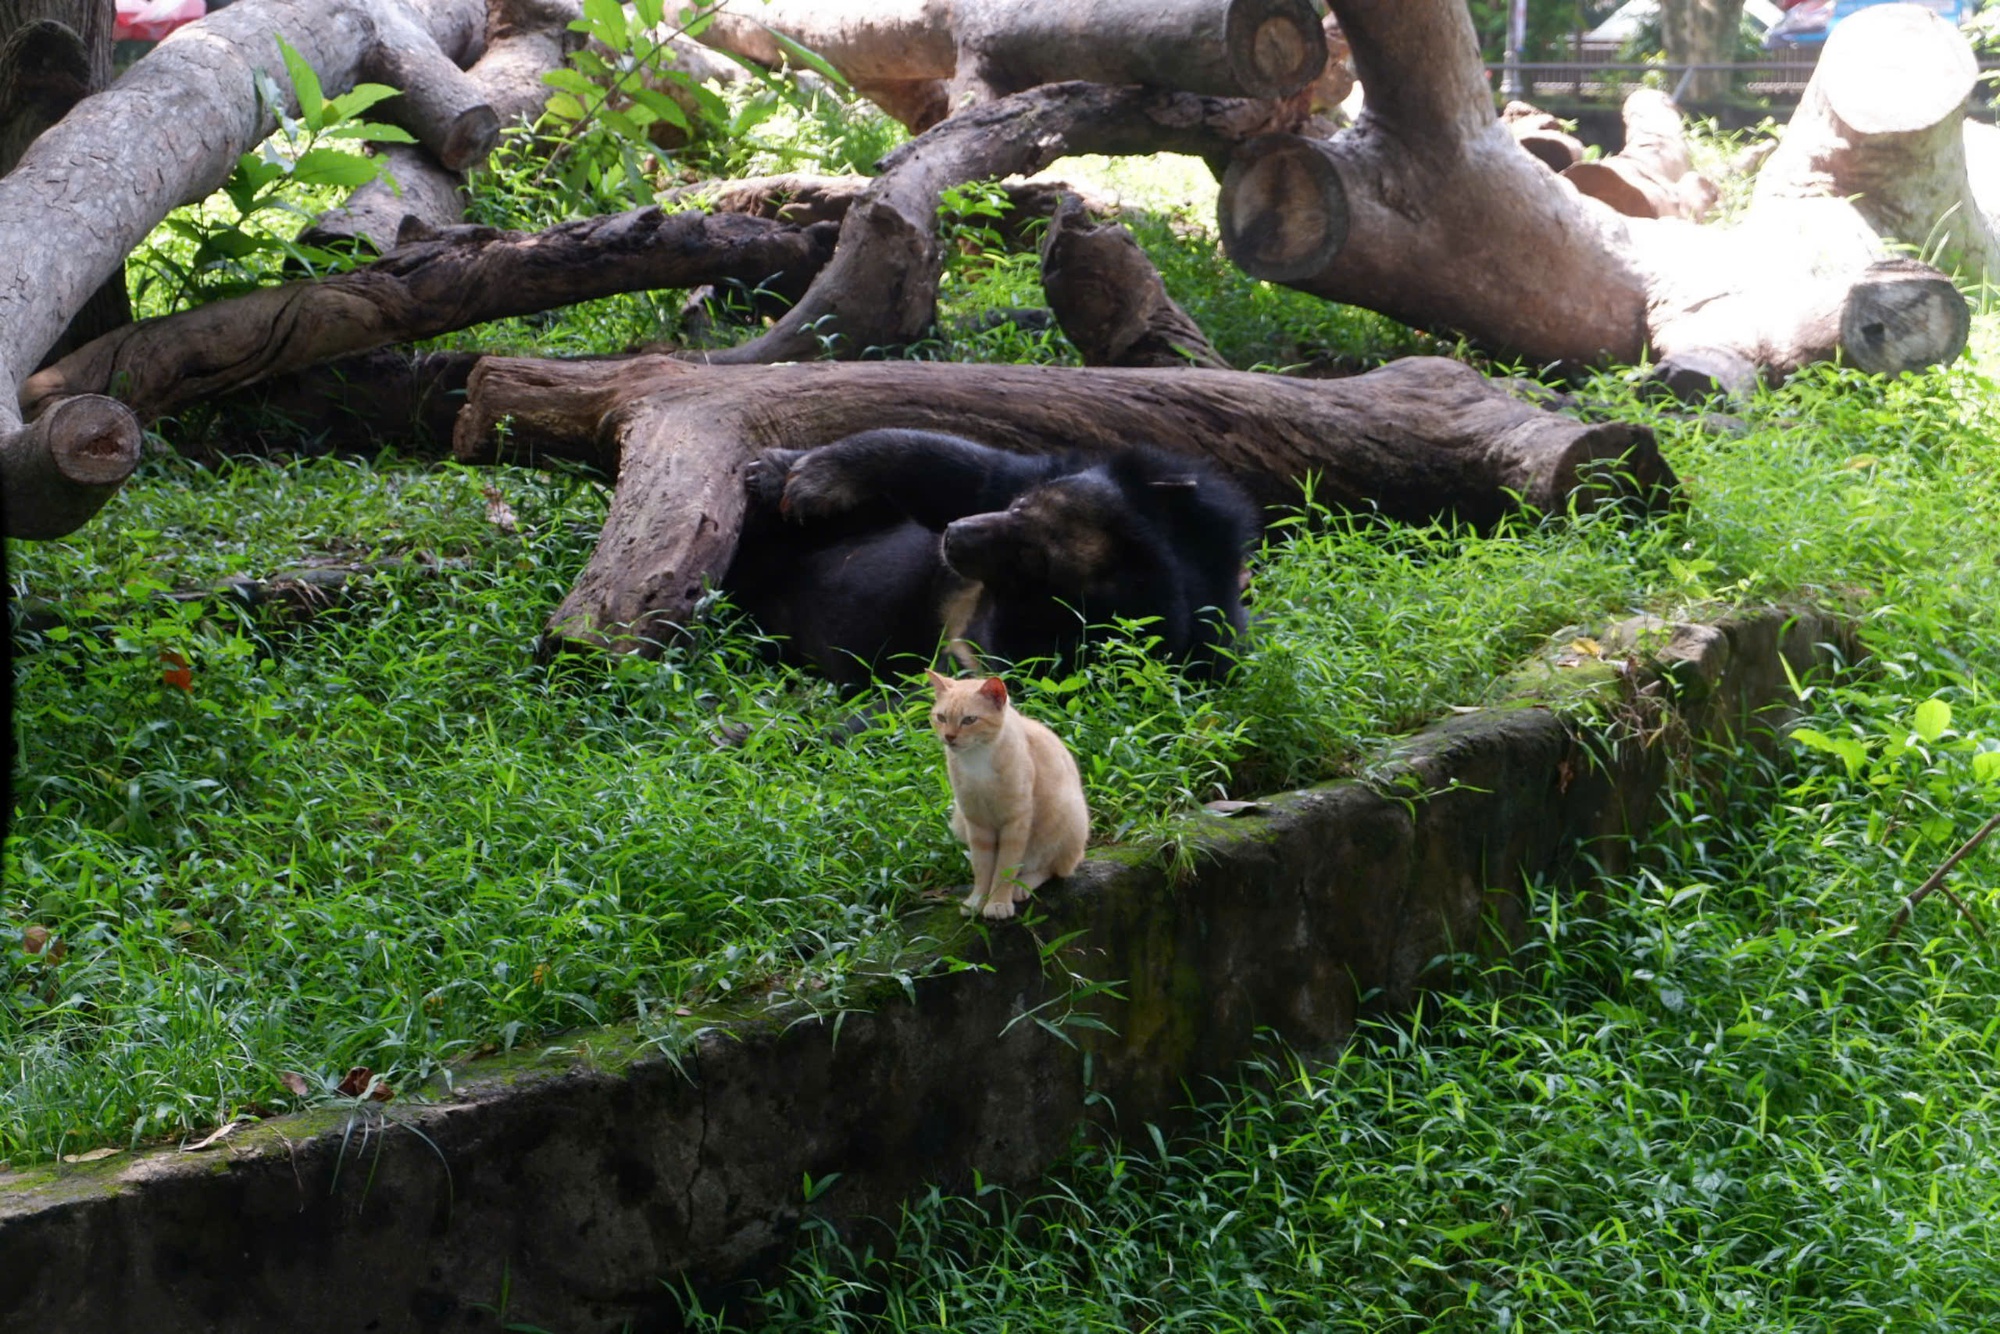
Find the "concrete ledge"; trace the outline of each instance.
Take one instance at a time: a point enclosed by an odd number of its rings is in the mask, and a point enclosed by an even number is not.
[[[1309,1049],[1344,1039],[1361,1004],[1404,1007],[1450,955],[1522,933],[1529,880],[1582,880],[1581,852],[1617,863],[1626,833],[1646,829],[1678,746],[1748,736],[1775,723],[1792,697],[1786,669],[1802,679],[1853,653],[1849,627],[1821,613],[1770,611],[1697,627],[1633,621],[1602,636],[1603,652],[1556,652],[1520,674],[1524,692],[1595,699],[1596,723],[1574,727],[1530,701],[1456,716],[1405,741],[1357,780],[1274,796],[1258,814],[1189,819],[1192,869],[1172,880],[1159,863],[1097,858],[1045,900],[1040,936],[1013,925],[982,933],[946,910],[912,919],[910,931],[981,967],[926,976],[838,1022],[803,1013],[732,1022],[693,1038],[670,1059],[627,1028],[571,1036],[562,1059],[499,1059],[472,1065],[438,1106],[393,1106],[386,1124],[331,1110],[264,1122],[203,1153],[152,1152],[0,1176],[0,1328],[51,1331],[425,1331],[499,1327],[492,1308],[509,1292],[507,1318],[563,1333],[675,1327],[662,1279],[683,1276],[709,1287],[758,1273],[787,1254],[802,1213],[801,1179],[841,1175],[811,1208],[842,1223],[887,1216],[925,1183],[1030,1182],[1053,1164],[1092,1120],[1172,1120],[1194,1081],[1231,1072],[1266,1027]],[[1041,1027],[1078,996],[1077,978],[1118,982],[1122,1000],[1085,989],[1084,1007],[1111,1029]],[[1082,933],[1048,958],[1040,943]]]

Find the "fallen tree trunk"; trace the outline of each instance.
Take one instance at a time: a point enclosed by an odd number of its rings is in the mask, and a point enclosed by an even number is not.
[[[1841,200],[1810,201],[1826,207],[1788,219],[1811,230],[1778,246],[1764,228],[1700,229],[1681,221],[1626,218],[1581,195],[1518,148],[1494,115],[1469,16],[1458,0],[1336,0],[1334,6],[1370,97],[1357,128],[1325,142],[1278,134],[1245,146],[1228,168],[1219,203],[1221,233],[1230,258],[1252,275],[1385,313],[1419,327],[1458,330],[1507,357],[1578,366],[1698,353],[1720,365],[1781,378],[1807,363],[1840,354],[1867,371],[1890,374],[1951,361],[1964,347],[1970,312],[1945,275],[1921,265],[1889,260]]]
[[[701,33],[701,41],[775,68],[787,55],[769,34],[777,30],[821,56],[865,94],[880,86],[894,91],[879,103],[893,116],[934,114],[936,103],[925,88],[942,88],[944,106],[955,109],[1050,83],[1078,80],[1110,85],[1134,84],[1220,97],[1284,98],[1308,86],[1326,63],[1326,44],[1319,20],[1306,0],[1100,0],[1084,5],[1051,5],[1038,0],[957,0],[948,6],[919,0],[774,0],[739,12],[724,11]],[[931,125],[904,120],[919,133]]]
[[[282,32],[332,94],[351,88],[386,31],[408,12],[418,15],[424,37],[433,43],[463,29],[466,14],[483,14],[483,0],[432,0],[409,10],[398,0],[242,0],[170,36],[109,88],[87,98],[33,143],[0,185],[0,449],[0,484],[7,489],[9,534],[29,508],[79,526],[117,488],[76,474],[70,463],[77,451],[98,456],[106,441],[137,438],[137,423],[82,426],[83,414],[65,413],[25,431],[13,395],[93,293],[122,268],[125,257],[173,207],[205,196],[225,182],[238,157],[271,131],[275,119],[259,105],[255,81],[261,71],[292,101],[275,34]],[[39,527],[34,536],[60,536]],[[30,487],[43,499],[29,502]]]
[[[60,119],[81,99],[108,86],[113,76],[112,49],[114,10],[113,0],[20,0],[0,14],[0,178],[12,170],[31,142]],[[50,359],[131,320],[131,308],[122,270],[112,275],[87,301],[49,352]]]
[[[528,235],[464,226],[401,248],[369,266],[317,280],[288,284],[129,326],[88,345],[27,380],[19,406],[32,419],[71,395],[114,393],[148,421],[198,399],[341,356],[432,336],[506,316],[528,314],[622,292],[687,287],[734,278],[752,282],[789,270],[811,271],[827,263],[836,231],[830,223],[804,228],[741,215],[669,214],[651,208],[575,221]]]
[[[1617,154],[1594,161],[1576,161],[1557,170],[1583,193],[1604,203],[1626,216],[1642,218],[1684,218],[1699,223],[1713,208],[1721,193],[1715,183],[1692,168],[1680,111],[1663,92],[1641,88],[1628,95],[1622,108],[1626,142]],[[1523,139],[1523,147],[1535,147]]]
[[[1960,31],[1931,11],[1912,5],[1887,5],[1860,11],[1836,25],[1784,137],[1758,174],[1752,209],[1787,200],[1848,200],[1875,233],[1934,253],[1937,246],[1986,274],[2000,273],[2000,229],[1982,207],[1968,171],[1966,103],[1979,77],[1978,63]]]
[[[411,457],[449,458],[453,431],[471,372],[483,354],[466,351],[414,352],[406,348],[381,348],[270,378],[204,402],[215,414],[215,426],[207,431],[180,430],[173,441],[177,452],[202,463],[219,463],[224,455],[258,454],[288,457],[340,454],[372,460],[388,445]]]
[[[1238,141],[1303,119],[1305,106],[1067,83],[1038,88],[965,110],[888,155],[882,172],[847,210],[833,259],[801,300],[766,333],[748,344],[704,355],[713,364],[742,364],[823,357],[856,358],[870,350],[904,346],[925,336],[934,323],[939,269],[935,214],[944,189],[968,181],[1036,173],[1061,156],[1076,153],[1132,154],[1172,151],[1202,155],[1219,154]]]
[[[1091,225],[1079,200],[1064,199],[1051,218],[1041,254],[1042,283],[1052,312],[1087,366],[1231,369],[1194,321],[1168,294],[1160,274],[1126,227],[1115,223]]]
[[[1664,504],[1677,484],[1646,428],[1624,423],[1583,423],[1520,403],[1459,362],[1419,357],[1340,381],[1308,381],[1230,371],[1156,371],[896,362],[709,368],[647,355],[623,361],[574,363],[488,357],[474,371],[456,433],[456,453],[465,461],[576,459],[617,477],[610,513],[589,565],[549,622],[549,642],[651,653],[693,615],[697,602],[730,565],[744,516],[744,468],[762,449],[816,445],[867,427],[921,427],[965,435],[992,446],[1037,453],[1144,442],[1211,459],[1266,503],[1297,503],[1304,476],[1315,475],[1314,499],[1336,507],[1418,521],[1446,514],[1485,525],[1524,505],[1551,513],[1613,501]]]
[[[845,219],[848,209],[874,186],[876,178],[850,175],[834,176],[787,173],[778,175],[684,185],[661,192],[657,200],[663,207],[678,204],[718,212],[746,213],[801,225]],[[1089,213],[1107,217],[1119,212],[1119,204],[1062,181],[1008,179],[998,185],[1007,200],[1007,215],[989,223],[1009,246],[1023,246],[1029,241],[1032,222],[1050,219],[1064,197],[1075,197]]]
[[[394,249],[406,218],[414,218],[413,229],[436,231],[462,222],[465,214],[464,174],[486,154],[458,166],[449,165],[421,145],[384,144],[376,148],[386,160],[389,180],[374,180],[356,189],[343,204],[322,214],[299,235],[302,244],[336,247],[362,241],[379,254]],[[493,0],[483,51],[465,75],[501,128],[538,117],[551,92],[540,76],[564,65],[567,54],[582,44],[582,35],[569,30],[568,24],[581,17],[581,0]]]

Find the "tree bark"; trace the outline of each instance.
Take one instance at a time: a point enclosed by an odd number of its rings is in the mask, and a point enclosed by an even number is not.
[[[1631,218],[1684,218],[1699,223],[1713,208],[1721,193],[1713,181],[1693,171],[1680,112],[1671,99],[1657,90],[1640,88],[1629,94],[1622,108],[1626,142],[1617,154],[1594,161],[1578,161],[1557,170],[1580,191]]]
[[[315,70],[330,95],[353,86],[398,0],[240,0],[167,38],[108,89],[87,98],[34,142],[0,184],[0,386],[0,480],[10,492],[28,484],[59,487],[70,474],[47,452],[60,441],[55,427],[24,432],[13,395],[75,315],[168,211],[219,188],[240,156],[274,128],[274,119],[259,107],[255,79],[261,69],[291,98],[275,35],[280,32]],[[456,8],[481,0],[436,0],[416,12],[432,41],[463,29]],[[72,504],[51,504],[50,509],[80,524],[116,488],[80,482]],[[109,434],[137,436],[136,424]],[[110,438],[93,429],[89,439]]]
[[[339,206],[324,213],[300,234],[301,243],[323,246],[351,245],[359,240],[379,254],[394,249],[406,218],[414,218],[414,235],[460,224],[465,216],[465,171],[447,166],[421,145],[378,145],[394,185],[380,179],[359,187]],[[482,53],[466,74],[501,128],[538,117],[552,90],[540,80],[543,73],[563,66],[567,55],[583,43],[582,34],[569,31],[568,24],[581,16],[581,0],[494,0]]]
[[[32,141],[61,118],[82,98],[107,86],[113,78],[112,49],[116,0],[22,0],[0,12],[0,178],[12,170]],[[85,303],[49,351],[50,359],[131,320],[130,302],[121,265]]]
[[[1744,0],[1663,0],[1660,9],[1662,38],[1670,65],[1720,64],[1734,60]],[[1692,70],[1683,95],[1692,103],[1708,103],[1724,96],[1729,90],[1731,74],[1728,70]]]
[[[860,176],[826,176],[790,173],[730,181],[710,181],[671,188],[657,197],[662,206],[681,204],[714,212],[742,213],[803,225],[819,222],[842,222],[852,204],[871,189],[876,178]],[[1061,181],[1008,179],[999,185],[1007,200],[1007,214],[989,223],[1009,247],[1024,247],[1035,239],[1033,223],[1049,220],[1064,197],[1075,197],[1089,213],[1107,217],[1120,211],[1117,203]]]
[[[1767,226],[1709,229],[1674,220],[1629,219],[1582,195],[1520,149],[1494,116],[1469,16],[1457,0],[1335,0],[1369,100],[1358,126],[1326,143],[1277,134],[1244,146],[1228,169],[1219,203],[1222,238],[1230,257],[1252,275],[1376,310],[1420,327],[1457,329],[1499,353],[1537,363],[1581,365],[1637,361],[1648,353],[1714,351],[1722,361],[1778,377],[1839,352],[1867,371],[1890,373],[1951,361],[1963,348],[1969,312],[1944,275],[1922,266],[1889,263],[1854,213],[1835,199],[1788,219],[1811,230],[1776,246]]]
[[[730,565],[744,514],[743,468],[762,449],[817,445],[870,426],[940,429],[1023,452],[1115,448],[1138,440],[1212,459],[1265,503],[1295,503],[1308,472],[1320,503],[1416,521],[1447,514],[1485,525],[1524,504],[1551,513],[1613,501],[1665,504],[1677,483],[1646,428],[1623,423],[1586,424],[1520,403],[1460,362],[1419,357],[1342,381],[1308,381],[1230,371],[1159,372],[897,362],[704,368],[650,355],[617,362],[568,363],[488,357],[475,369],[454,447],[466,461],[578,459],[617,476],[611,511],[590,564],[549,622],[550,642],[651,653],[694,614],[697,602]]]
[[[834,258],[804,297],[762,337],[735,348],[703,355],[715,365],[860,356],[873,349],[901,347],[924,337],[934,323],[939,267],[935,215],[943,189],[966,181],[1034,174],[1062,155],[1077,153],[1131,154],[1171,151],[1204,155],[1219,154],[1241,139],[1304,119],[1304,104],[1222,99],[1068,82],[1042,87],[964,110],[886,157],[883,171],[846,212]]]
[[[1116,223],[1091,226],[1080,201],[1070,197],[1059,204],[1050,221],[1041,256],[1042,283],[1054,316],[1088,366],[1231,369],[1190,316],[1170,297],[1156,268],[1126,228]]]
[[[805,228],[739,215],[669,214],[651,208],[569,222],[535,235],[464,226],[398,249],[374,264],[342,274],[266,289],[130,326],[88,345],[27,380],[20,405],[31,419],[75,394],[116,394],[146,421],[198,399],[341,356],[440,334],[497,318],[527,314],[627,291],[688,287],[734,278],[753,283],[788,270],[812,270],[827,263],[836,230],[828,223]]]
[[[1853,198],[1853,206],[1875,233],[1934,253],[1937,246],[1989,275],[2000,272],[2000,230],[1985,210],[1969,176],[1965,108],[1980,73],[1973,52],[1960,31],[1930,11],[1911,5],[1887,5],[1858,12],[1835,27],[1784,138],[1759,172],[1752,208],[1782,201]]]
[[[200,462],[218,463],[222,453],[288,457],[339,454],[373,460],[387,444],[410,457],[449,458],[454,425],[472,369],[484,354],[466,351],[418,352],[394,346],[318,364],[292,374],[280,375],[206,401],[217,416],[212,436],[183,432],[174,440],[177,451]],[[211,438],[223,447],[211,453]]]
[[[1038,0],[958,0],[950,5],[914,0],[775,0],[739,13],[724,12],[701,34],[702,41],[772,67],[786,59],[769,30],[779,31],[822,56],[866,95],[879,86],[895,90],[878,104],[918,132],[929,128],[938,107],[930,88],[941,88],[947,110],[1015,93],[1043,84],[1079,80],[1111,85],[1135,84],[1218,97],[1284,98],[1307,87],[1326,64],[1326,43],[1319,21],[1305,0],[1090,0],[1053,6]]]

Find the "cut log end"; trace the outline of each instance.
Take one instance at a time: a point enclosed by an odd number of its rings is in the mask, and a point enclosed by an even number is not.
[[[1976,57],[1958,29],[1934,13],[1915,5],[1885,5],[1868,8],[1840,21],[1829,37],[1814,77],[1834,114],[1850,129],[1866,135],[1916,132],[1961,117],[1979,74]]]
[[[1321,23],[1305,0],[1234,0],[1227,15],[1225,37],[1232,72],[1240,82],[1242,95],[1261,98],[1282,98],[1302,89],[1318,76],[1327,63],[1327,45]]]
[[[1546,475],[1546,491],[1525,498],[1546,514],[1572,507],[1582,513],[1609,506],[1635,514],[1655,514],[1685,503],[1679,480],[1659,450],[1655,434],[1644,425],[1610,421],[1584,428]]]
[[[490,105],[480,104],[465,111],[452,120],[438,149],[438,159],[449,171],[462,172],[484,162],[497,145],[501,129],[500,117]]]
[[[1649,374],[1648,383],[1654,390],[1684,404],[1700,405],[1718,397],[1735,400],[1745,399],[1754,393],[1759,381],[1758,368],[1743,354],[1732,349],[1694,348],[1661,359]]]
[[[1,449],[5,487],[5,533],[10,537],[43,540],[63,537],[81,527],[104,505],[137,467],[141,454],[141,427],[131,411],[118,401],[98,395],[81,395],[56,402]]]
[[[1233,157],[1225,173],[1218,201],[1218,219],[1225,251],[1232,262],[1251,276],[1274,282],[1293,282],[1321,273],[1331,264],[1346,242],[1349,225],[1348,198],[1333,163],[1310,142],[1287,135],[1270,135],[1251,141]]]
[[[1841,350],[1851,364],[1871,374],[1896,375],[1953,362],[1966,347],[1970,328],[1969,304],[1942,272],[1916,261],[1897,259],[1874,263],[1850,291],[1841,315]]]

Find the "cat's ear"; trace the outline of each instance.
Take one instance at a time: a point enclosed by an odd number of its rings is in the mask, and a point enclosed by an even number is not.
[[[940,694],[952,683],[952,679],[941,674],[933,669],[926,669],[926,674],[934,690]]]
[[[979,695],[997,706],[1004,706],[1008,699],[1008,693],[1003,680],[997,677],[989,677],[982,682],[978,690]]]

